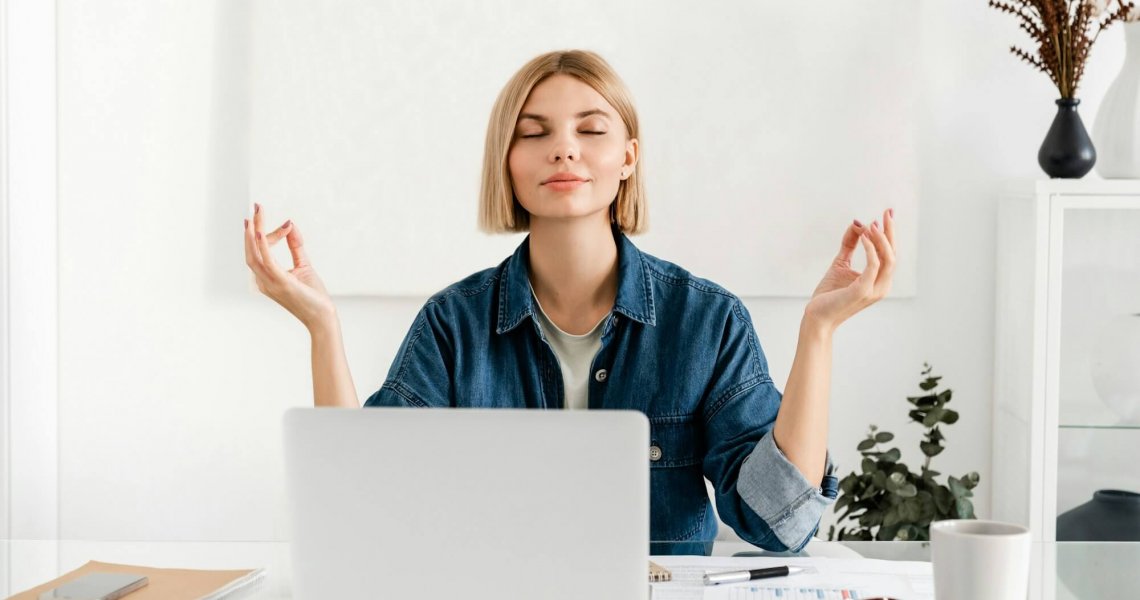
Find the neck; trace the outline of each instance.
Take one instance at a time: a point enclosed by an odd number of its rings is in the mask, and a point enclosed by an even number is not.
[[[529,270],[531,284],[543,309],[560,328],[570,333],[586,333],[603,315],[611,310],[615,302],[618,284],[618,259],[616,242],[610,229],[608,211],[604,211],[599,219],[530,219]]]

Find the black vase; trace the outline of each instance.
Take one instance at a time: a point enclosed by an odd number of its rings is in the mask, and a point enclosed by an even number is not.
[[[1093,499],[1058,516],[1057,520],[1056,537],[1057,541],[1140,541],[1140,493],[1116,490],[1101,490],[1094,493]]]
[[[1048,132],[1039,150],[1038,161],[1042,169],[1052,178],[1081,178],[1092,169],[1096,161],[1096,151],[1077,111],[1080,99],[1061,98],[1055,101],[1058,107],[1058,111]]]

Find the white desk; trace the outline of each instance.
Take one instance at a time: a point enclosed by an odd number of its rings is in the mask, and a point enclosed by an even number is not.
[[[156,541],[18,540],[0,540],[0,597],[6,597],[48,581],[91,560],[159,567],[217,569],[265,568],[267,576],[259,599],[284,600],[291,598],[289,581],[290,565],[288,543],[283,541],[220,541],[214,542]],[[1121,593],[1131,594],[1140,588],[1140,543],[1096,543],[1048,542],[1034,544],[1030,598],[1054,599],[1119,597]],[[807,546],[805,554],[818,557],[851,558],[857,555],[876,559],[930,561],[930,544],[922,542],[836,542],[814,541]],[[713,555],[726,556],[760,549],[742,542],[716,542]]]

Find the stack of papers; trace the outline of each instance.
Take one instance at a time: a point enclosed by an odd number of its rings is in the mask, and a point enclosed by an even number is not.
[[[672,572],[672,581],[651,583],[652,600],[693,600],[697,599],[750,600],[770,599],[795,600],[802,598],[841,600],[888,597],[909,600],[934,600],[932,564],[928,562],[806,557],[759,557],[749,558],[682,556],[655,556],[651,559]],[[703,585],[704,573],[773,567],[796,566],[808,568],[807,572],[791,576],[755,580],[750,582],[710,586]]]

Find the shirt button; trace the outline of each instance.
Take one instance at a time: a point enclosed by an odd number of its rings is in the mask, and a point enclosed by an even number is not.
[[[599,382],[604,382],[607,377],[607,373],[606,369],[599,369],[595,374],[595,380]]]
[[[661,459],[662,454],[661,450],[658,446],[654,445],[650,447],[650,460],[655,462]]]

